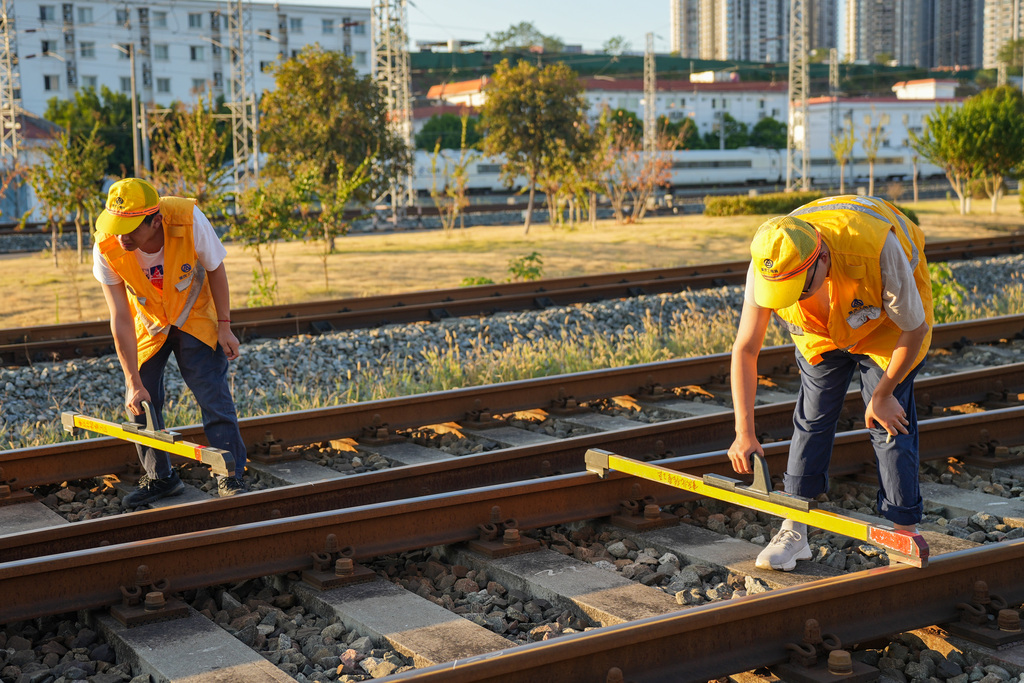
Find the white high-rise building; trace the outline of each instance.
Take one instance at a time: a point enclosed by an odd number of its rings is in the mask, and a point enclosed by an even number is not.
[[[983,60],[982,67],[987,68],[999,68],[998,54],[1003,45],[1008,41],[1024,38],[1024,0],[988,0],[984,3],[983,32]]]
[[[700,0],[698,20],[699,57],[703,59],[736,60],[759,62],[784,62],[788,60],[789,38],[789,0]]]
[[[682,57],[693,58],[699,58],[699,16],[700,0],[670,0],[670,36],[671,51]]]
[[[96,0],[65,2],[50,0],[20,0],[7,6],[13,10],[22,106],[31,113],[43,114],[49,98],[71,99],[77,90],[88,87],[131,93],[130,45],[135,50],[136,89],[141,102],[164,106],[174,101],[191,103],[208,90],[230,99],[231,41],[228,25],[229,3],[206,0],[180,0],[153,2]],[[372,67],[372,39],[369,8],[281,4],[245,3],[251,11],[253,82],[257,93],[274,88],[273,76],[266,70],[275,62],[292,56],[311,43],[349,55],[358,71],[369,74]]]

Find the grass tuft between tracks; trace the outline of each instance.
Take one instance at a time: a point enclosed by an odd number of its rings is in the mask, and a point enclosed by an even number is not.
[[[497,348],[477,339],[464,346],[461,339],[449,331],[443,343],[426,350],[418,357],[388,357],[373,365],[360,364],[355,371],[339,377],[302,377],[296,369],[278,365],[275,384],[249,391],[234,385],[233,390],[240,417],[326,407],[458,388],[726,352],[731,348],[738,320],[738,312],[729,308],[713,312],[692,308],[663,320],[649,312],[638,326],[628,326],[616,335],[585,334],[568,326],[556,336],[534,336]],[[997,293],[984,297],[974,293],[942,315],[936,322],[953,322],[1024,313],[1024,284],[1016,277]],[[7,425],[0,448],[9,449],[59,442],[71,438],[61,430],[60,420]],[[200,424],[200,413],[189,391],[169,392],[164,421],[169,426]],[[87,401],[88,393],[78,397],[49,397],[47,401],[63,410],[75,409],[92,416],[117,422],[124,421],[119,406],[101,407]],[[771,325],[764,345],[789,344],[790,338],[777,326]]]

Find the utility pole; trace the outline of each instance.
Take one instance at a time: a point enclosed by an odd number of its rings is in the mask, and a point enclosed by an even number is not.
[[[839,73],[838,52],[838,48],[831,48],[829,52],[829,95],[830,99],[829,110],[829,143],[837,135],[839,127]],[[837,178],[836,176],[837,166],[836,161],[833,155],[829,155],[830,161],[831,177],[834,182]]]
[[[808,57],[807,50],[808,40],[807,5],[811,0],[790,0],[789,63],[789,83],[788,88],[789,110],[789,122],[787,152],[786,191],[793,191],[799,178],[801,190],[810,190],[809,168],[810,164],[808,120]]]
[[[654,47],[654,35],[651,31],[646,36],[646,47],[644,57],[644,108],[643,131],[643,148],[645,153],[650,154],[656,152],[656,71]]]
[[[16,163],[18,158],[20,143],[20,125],[18,121],[18,111],[20,107],[20,100],[15,98],[15,93],[20,92],[18,81],[18,72],[16,68],[16,50],[13,0],[0,0],[0,19],[3,23],[3,34],[0,40],[0,156],[5,160],[9,158]]]
[[[139,134],[138,125],[139,120],[138,115],[138,105],[136,77],[135,47],[134,42],[127,44],[128,55],[130,63],[130,89],[131,101],[132,131],[133,169],[133,174],[136,178],[140,176]]]
[[[393,131],[405,144],[410,153],[413,149],[411,90],[411,78],[409,62],[408,39],[407,0],[373,0],[371,19],[373,33],[374,65],[375,77],[380,82],[385,93],[389,125]],[[415,205],[415,193],[413,189],[413,169],[409,167],[398,168],[391,184],[392,210],[395,219],[405,208]]]
[[[231,115],[231,121],[234,163],[233,176],[235,188],[235,211],[239,212],[238,198],[250,175],[255,181],[259,181],[258,142],[257,138],[258,126],[252,63],[253,57],[251,17],[251,5],[243,0],[231,0],[228,13],[228,21],[231,65],[230,80],[230,100],[227,104]]]

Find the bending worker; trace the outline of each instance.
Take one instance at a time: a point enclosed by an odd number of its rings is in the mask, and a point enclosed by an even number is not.
[[[148,400],[153,406],[155,427],[163,430],[164,367],[173,352],[182,376],[201,408],[204,430],[211,446],[232,453],[236,469],[234,477],[221,477],[218,482],[219,496],[229,496],[245,490],[243,478],[247,458],[227,377],[228,362],[239,356],[239,342],[230,329],[230,301],[228,283],[223,261],[226,252],[209,221],[192,199],[160,196],[151,184],[138,178],[125,178],[110,186],[105,210],[97,218],[93,274],[103,286],[117,353],[126,381],[126,406],[137,424],[146,424],[141,403]],[[126,510],[183,493],[185,485],[171,466],[169,453],[138,445],[140,460],[145,472],[138,489],[125,496],[122,503]]]
[[[834,437],[845,397],[855,372],[859,374],[865,408],[864,419],[875,451],[879,476],[878,511],[898,529],[914,531],[923,514],[918,475],[919,445],[913,383],[929,349],[933,319],[931,285],[924,253],[924,237],[921,229],[887,201],[874,197],[840,196],[816,200],[787,215],[770,219],[758,228],[750,247],[752,257],[737,336],[732,350],[731,375],[736,435],[728,453],[736,473],[751,473],[751,454],[764,452],[755,435],[754,414],[758,356],[773,312],[789,331],[795,344],[801,382],[794,415],[794,430],[784,482],[786,492],[811,499],[825,492]],[[811,559],[806,525],[785,520],[780,531],[757,557],[757,567],[790,571],[798,560]]]

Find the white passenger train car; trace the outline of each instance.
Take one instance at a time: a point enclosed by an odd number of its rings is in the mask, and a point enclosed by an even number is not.
[[[728,150],[689,150],[661,152],[671,157],[670,185],[675,188],[748,187],[770,187],[786,184],[786,150],[748,147]],[[501,178],[502,156],[486,156],[473,151],[468,167],[468,190],[472,193],[504,193],[521,189],[526,183],[526,177],[518,177],[510,189]],[[911,181],[913,176],[913,152],[907,148],[882,152],[876,161],[874,172],[876,182],[897,181]],[[825,156],[813,156],[809,167],[812,184],[818,186],[835,186],[839,179],[839,169],[833,158]],[[433,153],[419,150],[415,153],[415,172],[414,187],[420,194],[429,194],[435,178],[431,170]],[[845,166],[845,184],[868,182],[869,166],[865,158],[856,158]],[[437,162],[437,187],[443,188],[446,176],[460,158],[458,150],[442,150]],[[919,162],[917,172],[921,178],[943,177],[942,169],[925,162]]]

